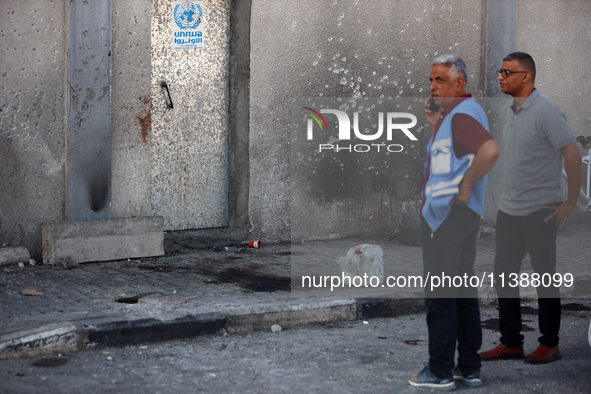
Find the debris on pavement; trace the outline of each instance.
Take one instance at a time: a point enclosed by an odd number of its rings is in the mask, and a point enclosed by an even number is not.
[[[424,342],[427,340],[415,339],[413,340],[404,340],[404,343],[408,345],[412,345],[414,346],[419,344],[419,342]]]
[[[44,296],[44,293],[36,290],[30,289],[26,289],[21,291],[22,295],[27,296]]]
[[[68,257],[64,258],[61,258],[56,260],[52,267],[56,268],[69,269],[78,267],[79,264]]]
[[[256,240],[258,241],[251,241],[247,243],[249,248],[255,248],[260,249],[262,246],[262,244],[260,240]]]

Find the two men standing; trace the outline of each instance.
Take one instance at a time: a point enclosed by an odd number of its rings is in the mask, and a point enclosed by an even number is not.
[[[580,154],[565,116],[555,103],[535,89],[535,65],[530,55],[517,52],[505,57],[499,77],[502,92],[513,97],[503,110],[503,183],[496,228],[495,277],[520,272],[522,258],[529,252],[535,273],[554,273],[556,264],[556,231],[575,207],[580,186]],[[487,172],[493,167],[500,153],[499,146],[488,133],[488,121],[482,108],[465,93],[466,67],[463,61],[455,55],[443,55],[433,62],[430,78],[431,100],[440,108],[425,105],[425,116],[435,131],[427,149],[421,222],[424,276],[473,274],[477,234],[484,205]],[[481,386],[480,361],[524,357],[519,295],[519,288],[498,287],[501,344],[490,351],[478,354],[482,340],[477,289],[468,287],[438,289],[426,292],[427,320],[429,339],[429,360],[424,369],[409,379],[411,386],[453,391],[456,379],[468,386]],[[526,358],[526,362],[543,363],[559,359],[558,336],[560,321],[560,303],[558,287],[538,288],[539,304],[540,346]],[[562,203],[561,174],[563,156],[569,181],[568,200]],[[458,364],[454,363],[456,347],[458,352]]]

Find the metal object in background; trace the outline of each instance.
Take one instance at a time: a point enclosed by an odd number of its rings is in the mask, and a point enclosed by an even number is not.
[[[169,109],[174,109],[173,103],[167,83],[164,81],[162,81],[160,86],[161,86],[165,101]]]

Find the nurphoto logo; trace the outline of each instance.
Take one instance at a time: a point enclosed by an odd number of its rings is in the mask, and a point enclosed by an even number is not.
[[[352,131],[355,139],[363,141],[372,141],[372,143],[350,144],[320,143],[318,146],[318,153],[327,150],[338,152],[343,151],[362,153],[371,151],[396,153],[404,151],[404,147],[400,144],[392,144],[383,142],[376,143],[378,140],[383,139],[384,131],[386,141],[391,142],[395,133],[401,133],[407,138],[412,141],[417,141],[417,137],[410,130],[417,125],[417,117],[411,113],[403,112],[378,112],[377,117],[377,130],[373,133],[365,133],[360,131],[360,116],[359,112],[353,112],[353,127],[351,127],[351,118],[345,111],[335,109],[323,108],[318,111],[309,107],[302,107],[306,112],[304,113],[310,117],[307,120],[307,139],[310,141],[314,140],[314,129],[319,128],[321,132],[330,133],[327,122],[323,114],[327,114],[336,116],[338,132],[338,142],[347,142],[352,140]]]

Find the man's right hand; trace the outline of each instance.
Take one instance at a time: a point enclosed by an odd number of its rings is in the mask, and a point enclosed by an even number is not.
[[[432,111],[429,109],[430,105],[430,101],[434,98],[430,97],[425,104],[424,113],[427,120],[430,125],[434,128],[439,118],[441,110],[441,107],[440,109],[436,111]]]

